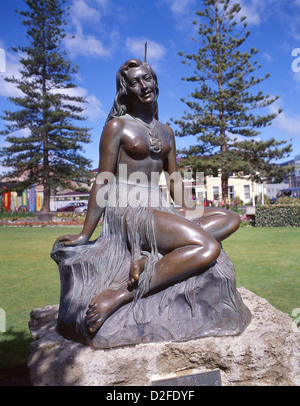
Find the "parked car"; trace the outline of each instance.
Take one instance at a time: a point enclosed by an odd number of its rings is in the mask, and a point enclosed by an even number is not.
[[[63,212],[67,211],[68,212],[75,211],[76,208],[79,208],[85,205],[85,203],[83,202],[73,202],[69,203],[65,206],[57,209],[58,212]]]
[[[83,203],[83,205],[76,208],[75,211],[77,213],[87,213],[88,203]]]

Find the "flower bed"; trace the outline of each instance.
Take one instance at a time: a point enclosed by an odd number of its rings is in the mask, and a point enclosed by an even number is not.
[[[85,219],[86,215],[83,213],[77,213],[63,213],[53,214],[52,220],[48,221],[41,221],[36,217],[28,217],[10,216],[4,217],[0,219],[0,226],[6,226],[13,227],[11,226],[34,227],[57,226],[83,226]],[[100,219],[100,223],[102,222]]]

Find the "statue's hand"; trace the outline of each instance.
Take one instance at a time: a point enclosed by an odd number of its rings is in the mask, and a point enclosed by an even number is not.
[[[80,233],[81,234],[75,235],[67,235],[58,237],[55,242],[53,246],[53,250],[54,250],[60,247],[69,246],[76,246],[85,244],[88,240],[89,239],[87,236]]]

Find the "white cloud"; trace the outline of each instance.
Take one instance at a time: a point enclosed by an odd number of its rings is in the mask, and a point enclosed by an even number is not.
[[[86,103],[80,104],[80,105],[84,110],[82,114],[83,116],[92,121],[95,121],[102,117],[106,117],[106,113],[102,110],[102,102],[93,94],[89,95],[87,89],[80,87],[74,87],[76,88],[64,89],[56,89],[54,93],[59,93],[66,94],[72,97],[81,97],[86,99]],[[74,101],[69,101],[70,104],[78,105],[78,103]]]
[[[263,53],[262,57],[268,62],[272,62],[274,61],[274,57],[268,53],[266,52],[264,53]]]
[[[293,78],[296,82],[300,83],[300,72],[296,72],[298,73],[294,73]]]
[[[250,1],[240,0],[239,3],[240,4],[242,8],[240,14],[247,17],[247,23],[255,25],[259,25],[261,22],[262,11],[265,5],[266,1],[264,3],[260,0],[254,0]]]
[[[107,5],[107,0],[96,0],[96,7],[91,7],[86,0],[74,0],[69,10],[71,31],[65,39],[64,43],[72,58],[78,55],[97,57],[108,57],[111,53],[111,49],[105,46],[102,40],[98,38],[99,36],[98,27],[101,27],[101,21],[103,8]],[[95,29],[97,33],[97,36],[91,33],[90,29]],[[90,2],[95,6],[95,0]],[[89,31],[89,35],[85,33]]]
[[[186,31],[188,29],[189,33],[196,31],[196,27],[192,23],[193,20],[195,20],[196,14],[195,16],[196,11],[200,9],[200,4],[195,0],[160,0],[157,2],[158,8],[162,5],[166,5],[170,10],[176,24],[176,28],[182,31]]]
[[[71,21],[77,29],[81,29],[81,24],[84,20],[85,21],[89,22],[89,24],[98,23],[101,17],[101,16],[100,12],[96,9],[91,7],[83,0],[74,0],[70,8],[69,13]]]
[[[167,0],[167,3],[169,3],[170,8],[172,12],[175,16],[180,17],[184,14],[186,14],[190,12],[190,8],[195,4],[195,1],[193,0]]]
[[[25,95],[19,90],[15,84],[4,81],[4,77],[14,77],[20,80],[21,76],[20,69],[22,69],[22,66],[19,61],[19,55],[16,54],[6,53],[6,72],[1,74],[0,75],[0,96],[7,98],[12,97],[21,97]],[[97,99],[97,97],[92,94],[88,94],[87,89],[78,86],[74,88],[61,90],[62,93],[66,93],[72,96],[77,96],[86,98],[87,102],[84,106],[84,116],[93,121],[105,116],[105,114],[102,109],[102,105],[101,101]]]
[[[242,9],[240,14],[247,16],[247,22],[251,25],[259,25],[276,15],[276,17],[282,18],[285,22],[287,26],[286,16],[290,15],[286,13],[286,6],[290,4],[293,8],[292,2],[293,0],[289,0],[288,4],[284,4],[286,3],[281,0],[240,0],[237,2],[241,5]],[[296,3],[300,4],[300,0],[294,0]]]
[[[4,48],[3,49],[5,48],[5,44],[4,39],[3,41],[0,37],[0,48]]]
[[[284,24],[286,33],[296,41],[300,41],[300,36],[298,27],[300,23],[300,15],[297,9],[300,5],[300,0],[290,0],[287,2],[280,0],[239,0],[238,3],[243,7],[239,15],[245,15],[247,18],[247,22],[251,25],[259,25],[272,18],[276,15],[276,18],[279,18],[282,22]]]
[[[19,58],[17,54],[12,54],[6,51],[5,55],[6,63],[6,72],[0,74],[0,96],[7,97],[19,97],[23,94],[20,89],[19,90],[14,83],[7,82],[3,79],[6,77],[10,77],[21,78],[21,75],[19,71],[21,69],[21,65],[19,62]]]
[[[110,50],[105,47],[102,41],[101,41],[94,36],[90,35],[84,35],[82,31],[78,30],[75,35],[75,38],[69,38],[71,37],[65,39],[65,45],[67,49],[71,56],[71,57],[75,57],[77,55],[91,56],[98,57],[96,56],[105,57],[110,55]]]
[[[6,54],[4,49],[0,47],[0,72],[5,72],[6,70]]]
[[[297,136],[295,137],[300,138],[300,115],[289,116],[288,114],[283,111],[274,121],[274,125],[275,123],[281,130],[290,135]]]
[[[90,95],[88,96],[87,97],[87,106],[85,109],[84,114],[86,118],[92,121],[96,121],[100,118],[104,118],[107,114],[103,111],[102,106],[102,102],[94,95]]]
[[[300,115],[298,114],[292,114],[288,113],[284,110],[274,119],[273,123],[282,133],[285,136],[293,136],[297,138],[300,138]],[[278,100],[270,106],[269,107],[270,113],[277,113],[279,107],[281,107],[281,102]]]

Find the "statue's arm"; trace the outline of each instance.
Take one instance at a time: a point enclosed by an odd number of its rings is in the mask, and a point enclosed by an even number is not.
[[[122,123],[120,119],[115,119],[110,121],[109,121],[103,130],[100,141],[100,146],[99,151],[100,155],[99,160],[99,169],[97,177],[92,187],[89,198],[87,214],[82,231],[77,235],[67,235],[58,237],[54,245],[55,249],[58,245],[69,246],[83,245],[90,239],[106,207],[99,205],[99,198],[97,201],[97,195],[101,192],[101,188],[104,186],[103,182],[99,182],[99,177],[105,173],[115,174],[119,151],[121,143]]]
[[[171,197],[176,205],[186,209],[191,208],[189,204],[188,200],[185,194],[184,186],[181,175],[178,170],[178,167],[176,159],[176,150],[175,137],[172,129],[167,126],[170,136],[170,141],[171,149],[169,153],[164,162],[164,169],[170,176],[175,182],[170,182],[170,193]]]

